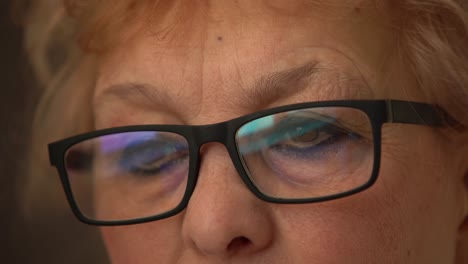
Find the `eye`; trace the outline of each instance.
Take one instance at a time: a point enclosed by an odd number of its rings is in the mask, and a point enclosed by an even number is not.
[[[298,136],[291,139],[293,143],[299,143],[310,142],[316,140],[319,134],[320,133],[316,130],[311,130],[313,131],[308,131],[302,134],[303,135],[298,135]]]
[[[128,145],[123,151],[119,164],[121,168],[129,173],[136,175],[142,175],[146,176],[153,175],[171,174],[180,166],[185,166],[189,155],[187,146],[179,142],[167,139],[168,140],[151,140],[140,142],[135,142]]]
[[[334,119],[305,112],[298,113],[279,114],[274,116],[268,116],[268,124],[264,124],[264,118],[255,121],[245,126],[243,131],[238,134],[242,135],[237,139],[240,151],[244,155],[267,149],[282,147],[303,148],[310,147],[329,140],[336,139],[337,136],[351,136],[359,138],[359,134],[345,128]],[[248,134],[246,131],[250,131]]]
[[[306,128],[302,127],[295,127],[297,128],[292,128],[293,130],[286,133],[284,141],[277,143],[280,144],[286,144],[297,147],[307,147],[311,145],[315,144],[320,135],[320,131],[318,128],[307,130]]]
[[[291,158],[295,158],[299,159],[308,158],[308,159],[321,157],[329,152],[331,147],[336,147],[340,142],[340,140],[346,140],[355,134],[342,128],[335,124],[324,122],[309,118],[301,118],[299,121],[298,119],[285,121],[286,124],[281,124],[281,135],[276,135],[275,143],[270,146],[268,150],[275,151]]]

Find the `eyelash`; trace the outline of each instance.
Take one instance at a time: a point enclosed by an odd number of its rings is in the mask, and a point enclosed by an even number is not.
[[[339,147],[333,144],[338,144],[340,140],[344,140],[348,136],[344,134],[337,134],[335,135],[331,135],[325,139],[311,146],[303,147],[298,147],[290,145],[284,144],[277,144],[273,145],[270,149],[282,153],[290,158],[299,159],[306,159],[308,160],[316,158],[312,156],[322,155],[331,150],[329,149],[324,151],[323,148],[328,148]]]
[[[159,153],[155,153],[154,149],[161,148],[159,142],[145,142],[143,148],[147,148],[138,153],[136,158],[131,156],[136,154],[130,152],[135,151],[131,148],[139,148],[140,146],[127,147],[121,157],[119,163],[122,168],[123,166],[125,170],[133,174],[139,175],[146,176],[161,174],[164,170],[169,169],[173,166],[177,165],[177,163],[181,162],[188,157],[188,150],[183,147],[175,145],[172,147],[176,151],[171,151],[169,156]],[[142,151],[152,151],[149,158],[143,155],[148,154]],[[139,160],[134,160],[141,157],[148,160],[143,162]],[[156,164],[160,162],[160,161],[164,161],[155,167],[150,167]],[[150,168],[148,169],[144,168],[149,164]]]

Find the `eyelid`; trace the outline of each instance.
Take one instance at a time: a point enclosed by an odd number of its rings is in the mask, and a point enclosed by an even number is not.
[[[346,128],[334,125],[334,124],[338,123],[334,120],[329,120],[325,121],[309,117],[304,116],[303,119],[305,124],[303,125],[313,124],[313,127],[306,127],[305,133],[309,132],[311,130],[315,130],[324,131],[328,133],[336,133],[347,134],[351,131],[346,129]],[[296,124],[288,122],[289,121],[283,121],[278,124],[278,125],[286,127],[285,129],[288,129],[287,126],[295,126]],[[297,131],[299,135],[305,132],[299,131]],[[298,125],[302,125],[302,122],[298,122]],[[281,127],[278,132],[282,133],[281,132]],[[295,135],[291,135],[289,136],[293,136]]]
[[[151,164],[160,163],[157,167],[161,167],[169,161],[170,161],[172,156],[176,155],[182,150],[188,151],[188,146],[181,144],[176,144],[180,141],[170,141],[163,139],[164,140],[153,138],[155,139],[149,139],[145,141],[136,142],[135,145],[131,143],[125,147],[122,151],[123,152],[121,160],[124,163],[128,161],[125,159],[126,155],[138,155],[146,154],[146,152],[141,153],[141,150],[149,150],[153,151],[150,160]],[[137,154],[132,152],[137,151]],[[158,168],[157,171],[158,171],[162,168]],[[169,147],[169,152],[167,148],[167,147]],[[133,159],[133,156],[129,157]],[[130,163],[129,167],[132,167]],[[147,161],[143,162],[146,164]],[[146,169],[140,168],[142,170]],[[183,145],[183,148],[180,147]]]

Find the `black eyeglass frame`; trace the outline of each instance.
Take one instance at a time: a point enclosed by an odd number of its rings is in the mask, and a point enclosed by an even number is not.
[[[437,106],[424,103],[396,100],[339,100],[335,101],[307,102],[277,107],[256,112],[223,122],[206,125],[140,125],[120,127],[99,130],[82,134],[51,143],[48,146],[50,163],[57,169],[69,204],[75,216],[81,221],[88,224],[106,226],[135,224],[158,220],[170,217],[179,213],[185,209],[195,188],[198,176],[200,161],[199,151],[202,145],[211,142],[218,142],[225,146],[236,169],[242,180],[253,194],[261,200],[272,203],[289,204],[295,204],[321,202],[346,197],[364,190],[373,185],[378,178],[381,156],[381,128],[384,123],[398,123],[423,125],[437,127],[445,125],[441,111]],[[252,181],[245,169],[237,148],[235,136],[241,126],[256,119],[281,112],[296,110],[316,107],[346,107],[360,110],[366,114],[371,122],[374,145],[374,162],[371,175],[368,182],[354,189],[337,194],[315,198],[299,199],[284,199],[267,196],[258,189]],[[82,141],[105,135],[137,131],[149,131],[170,132],[181,135],[187,140],[189,149],[189,173],[185,193],[180,203],[173,209],[164,213],[152,216],[134,219],[117,221],[101,221],[87,218],[80,210],[73,196],[65,165],[65,154],[70,147]]]

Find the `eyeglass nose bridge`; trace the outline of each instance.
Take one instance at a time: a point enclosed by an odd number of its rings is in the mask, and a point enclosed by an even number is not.
[[[203,145],[208,143],[215,142],[221,143],[227,147],[230,135],[228,127],[228,122],[223,122],[219,123],[206,125],[197,126],[193,127],[192,135],[193,135],[196,145],[198,149]]]
[[[207,125],[194,126],[192,132],[194,143],[193,148],[194,146],[193,152],[196,152],[196,173],[195,178],[198,178],[200,162],[202,157],[200,156],[201,147],[206,144],[211,143],[218,143],[223,144],[226,149],[229,155],[229,157],[234,166],[241,177],[245,181],[243,174],[243,169],[239,162],[235,145],[234,133],[235,129],[232,123],[228,121],[214,124]]]

